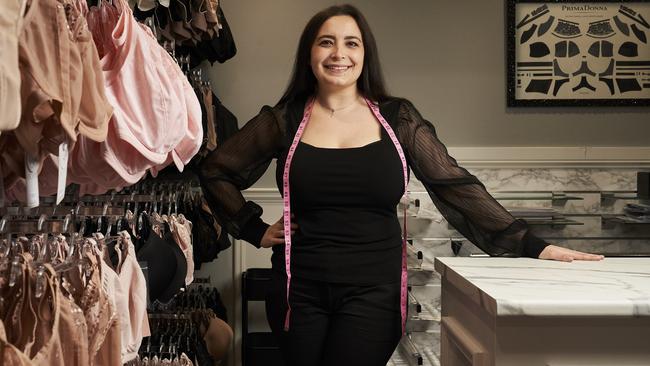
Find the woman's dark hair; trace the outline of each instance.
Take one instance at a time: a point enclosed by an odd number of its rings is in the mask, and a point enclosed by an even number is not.
[[[317,81],[311,69],[310,63],[311,55],[311,49],[319,30],[325,21],[334,16],[346,15],[352,17],[356,22],[361,32],[365,55],[362,71],[357,82],[358,89],[363,96],[371,100],[379,102],[385,100],[388,96],[385,89],[375,38],[365,18],[357,8],[348,4],[329,7],[315,14],[306,25],[300,38],[291,79],[288,86],[278,104],[310,96],[316,92]]]

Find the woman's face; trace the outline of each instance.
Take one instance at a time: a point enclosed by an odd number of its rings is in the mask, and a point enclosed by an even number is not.
[[[311,68],[317,80],[320,89],[336,90],[354,86],[361,73],[364,62],[364,49],[361,32],[355,20],[351,16],[344,15],[342,16],[333,16],[323,23],[311,48]]]

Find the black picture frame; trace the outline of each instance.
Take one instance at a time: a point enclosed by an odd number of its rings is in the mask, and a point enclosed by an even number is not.
[[[650,23],[650,0],[606,0],[602,1],[566,0],[506,0],[507,90],[507,107],[527,107],[650,106]],[[600,70],[592,71],[589,67],[590,62],[601,65]],[[544,40],[557,39],[555,45],[548,45]],[[575,67],[562,71],[561,65],[567,65]],[[636,57],[631,57],[631,50],[636,51]],[[588,41],[593,45],[585,51]],[[603,70],[603,62],[610,64]],[[538,61],[532,60],[542,54]],[[626,24],[628,35],[624,34]],[[645,34],[646,42],[642,42]],[[630,45],[636,45],[634,50]]]

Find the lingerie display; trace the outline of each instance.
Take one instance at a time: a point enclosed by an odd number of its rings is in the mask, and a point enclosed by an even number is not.
[[[0,364],[13,365],[205,365],[226,355],[232,334],[217,290],[205,292],[194,285],[194,272],[231,245],[229,235],[218,223],[205,202],[196,175],[202,161],[238,129],[236,117],[219,101],[207,76],[194,67],[204,60],[223,62],[235,56],[236,48],[219,1],[141,0],[131,3],[126,0],[15,0],[0,4],[0,82],[2,86],[0,132]],[[155,313],[200,292],[204,299],[191,313],[195,339],[204,339],[203,353],[188,350],[168,359],[160,354],[141,360],[141,351],[161,339],[154,337],[161,328]],[[140,21],[133,15],[148,9],[161,16]],[[187,35],[177,21],[190,26],[190,36],[182,41],[175,36]]]
[[[196,309],[209,309],[222,320],[213,326],[210,314],[203,314],[201,319],[207,319],[201,337],[208,339],[211,327],[217,327],[219,335],[227,328],[225,308],[216,289],[206,290],[194,283],[195,258],[200,263],[210,261],[194,253],[194,232],[211,233],[213,243],[217,235],[214,224],[199,221],[195,224],[190,219],[203,204],[199,188],[157,182],[154,188],[148,182],[135,185],[118,194],[74,198],[67,195],[61,205],[44,205],[31,209],[15,206],[1,208],[0,234],[4,235],[0,243],[0,322],[5,330],[0,344],[12,349],[11,355],[4,353],[3,360],[24,359],[27,365],[52,365],[46,346],[57,341],[54,335],[73,331],[74,342],[66,342],[62,357],[66,365],[111,365],[134,364],[144,342],[151,345],[149,321],[150,313],[182,304],[196,303],[199,293],[202,300]],[[225,357],[224,337],[217,337],[220,352],[211,352],[209,341],[206,353]],[[196,351],[186,354],[187,362],[181,365],[200,364]],[[51,304],[39,312],[38,305],[44,302]],[[56,324],[47,322],[58,317],[63,320]],[[42,329],[42,333],[23,330]]]

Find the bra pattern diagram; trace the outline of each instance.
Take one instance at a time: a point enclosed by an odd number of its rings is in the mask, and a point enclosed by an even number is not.
[[[573,99],[580,94],[580,98],[605,99],[610,98],[645,97],[650,98],[650,46],[648,42],[650,7],[633,9],[630,4],[625,5],[612,3],[594,4],[589,8],[556,3],[548,3],[517,15],[516,32],[516,93],[518,99]]]

